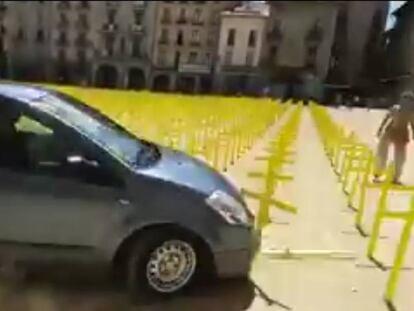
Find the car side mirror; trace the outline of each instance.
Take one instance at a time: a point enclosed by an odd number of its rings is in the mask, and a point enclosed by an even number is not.
[[[85,159],[83,156],[79,155],[71,155],[67,157],[67,162],[71,164],[79,164],[84,163],[90,166],[96,167],[100,166],[99,165],[97,161]]]

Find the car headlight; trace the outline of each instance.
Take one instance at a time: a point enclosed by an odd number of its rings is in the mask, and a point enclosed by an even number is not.
[[[207,205],[208,205],[222,217],[228,223],[234,225],[249,225],[249,217],[247,212],[244,206],[234,198],[223,191],[217,190],[210,195],[206,200]]]

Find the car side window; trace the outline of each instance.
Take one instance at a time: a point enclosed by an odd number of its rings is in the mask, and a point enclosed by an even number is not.
[[[27,110],[19,110],[9,105],[5,105],[0,102],[0,167],[30,175],[42,175],[75,181],[82,183],[108,187],[122,187],[121,181],[93,155],[91,151],[86,149],[81,142],[81,136],[76,134],[74,130],[64,129],[64,125],[60,125],[49,116],[32,113]]]
[[[22,114],[15,124],[15,127],[17,131],[21,132],[32,133],[38,135],[53,135],[53,130],[34,120]]]

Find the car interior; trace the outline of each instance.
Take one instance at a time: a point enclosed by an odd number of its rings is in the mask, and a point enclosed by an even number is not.
[[[0,167],[4,169],[9,169],[33,175],[34,174],[47,175],[59,178],[68,178],[87,183],[105,186],[113,186],[117,179],[106,169],[102,166],[99,162],[84,145],[80,143],[80,139],[74,139],[66,134],[60,127],[49,124],[46,119],[44,120],[23,110],[19,110],[16,105],[0,102]]]

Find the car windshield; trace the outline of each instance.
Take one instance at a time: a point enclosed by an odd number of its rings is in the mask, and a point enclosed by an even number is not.
[[[158,150],[153,144],[139,139],[118,124],[91,107],[70,96],[56,92],[48,92],[50,93],[32,102],[38,109],[52,115],[72,127],[76,129],[97,143],[113,155],[132,166],[138,166],[147,165],[154,162],[158,157]]]

